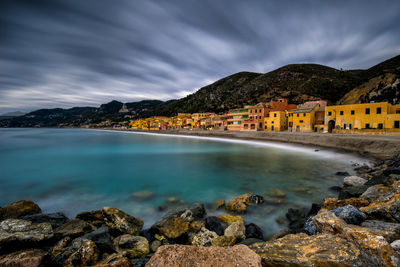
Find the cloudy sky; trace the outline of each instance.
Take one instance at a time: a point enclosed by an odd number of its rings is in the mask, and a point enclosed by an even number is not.
[[[114,99],[127,102],[145,99],[157,99],[164,100],[182,97],[220,78],[240,71],[267,72],[286,64],[312,62],[345,69],[369,67],[384,60],[400,54],[400,0],[357,1],[249,0],[160,0],[156,1],[146,0],[47,0],[0,0],[0,113],[17,110],[28,111],[40,108],[84,106],[96,106]]]

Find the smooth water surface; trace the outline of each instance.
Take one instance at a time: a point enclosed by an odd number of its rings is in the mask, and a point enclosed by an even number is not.
[[[261,225],[267,235],[284,227],[275,222],[276,218],[284,215],[289,207],[308,206],[312,203],[321,201],[324,197],[335,196],[328,188],[341,183],[342,178],[334,175],[338,171],[347,171],[352,174],[352,163],[363,161],[355,156],[290,145],[278,145],[274,143],[266,143],[211,139],[202,138],[141,134],[130,132],[119,132],[76,129],[0,129],[0,207],[21,199],[29,199],[38,203],[45,212],[62,211],[72,218],[79,212],[98,209],[104,206],[112,206],[143,219],[147,228],[163,214],[156,208],[165,204],[166,198],[175,197],[190,203],[195,202],[210,203],[219,198],[230,199],[238,195],[249,191],[262,195],[275,188],[279,188],[287,194],[287,198],[283,204],[277,205],[266,204],[251,208],[245,218],[246,222],[252,222]],[[144,190],[154,192],[154,196],[147,200],[138,200],[131,197],[132,193]]]

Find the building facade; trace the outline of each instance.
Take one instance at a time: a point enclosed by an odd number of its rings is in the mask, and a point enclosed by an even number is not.
[[[289,111],[288,126],[289,131],[296,132],[305,132],[322,131],[324,128],[324,111],[327,102],[322,100],[314,101],[306,102],[298,107],[296,110]],[[317,122],[317,128],[315,126]]]

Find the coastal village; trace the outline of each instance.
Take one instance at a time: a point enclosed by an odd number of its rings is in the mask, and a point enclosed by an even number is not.
[[[353,134],[368,133],[372,134],[391,133],[400,133],[400,105],[393,105],[387,102],[354,104],[346,105],[338,105],[328,106],[327,101],[321,100],[313,101],[309,101],[299,105],[290,104],[287,99],[280,99],[264,103],[259,103],[255,105],[248,105],[241,108],[232,109],[228,112],[223,114],[216,114],[211,112],[197,113],[178,113],[175,117],[157,116],[146,118],[131,121],[129,125],[131,129],[148,130],[189,129],[217,130],[236,131],[276,131],[303,132],[336,133]]]

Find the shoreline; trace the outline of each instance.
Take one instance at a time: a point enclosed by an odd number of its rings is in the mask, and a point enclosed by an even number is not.
[[[248,132],[192,130],[167,130],[163,131],[147,130],[126,129],[104,128],[88,128],[90,129],[145,133],[164,135],[191,136],[220,138],[229,139],[251,141],[265,141],[279,143],[301,145],[311,149],[326,148],[339,152],[353,153],[364,158],[374,161],[386,160],[393,157],[399,153],[400,149],[400,136],[392,135],[379,136],[377,135],[345,135],[318,133],[303,133],[281,132]]]

